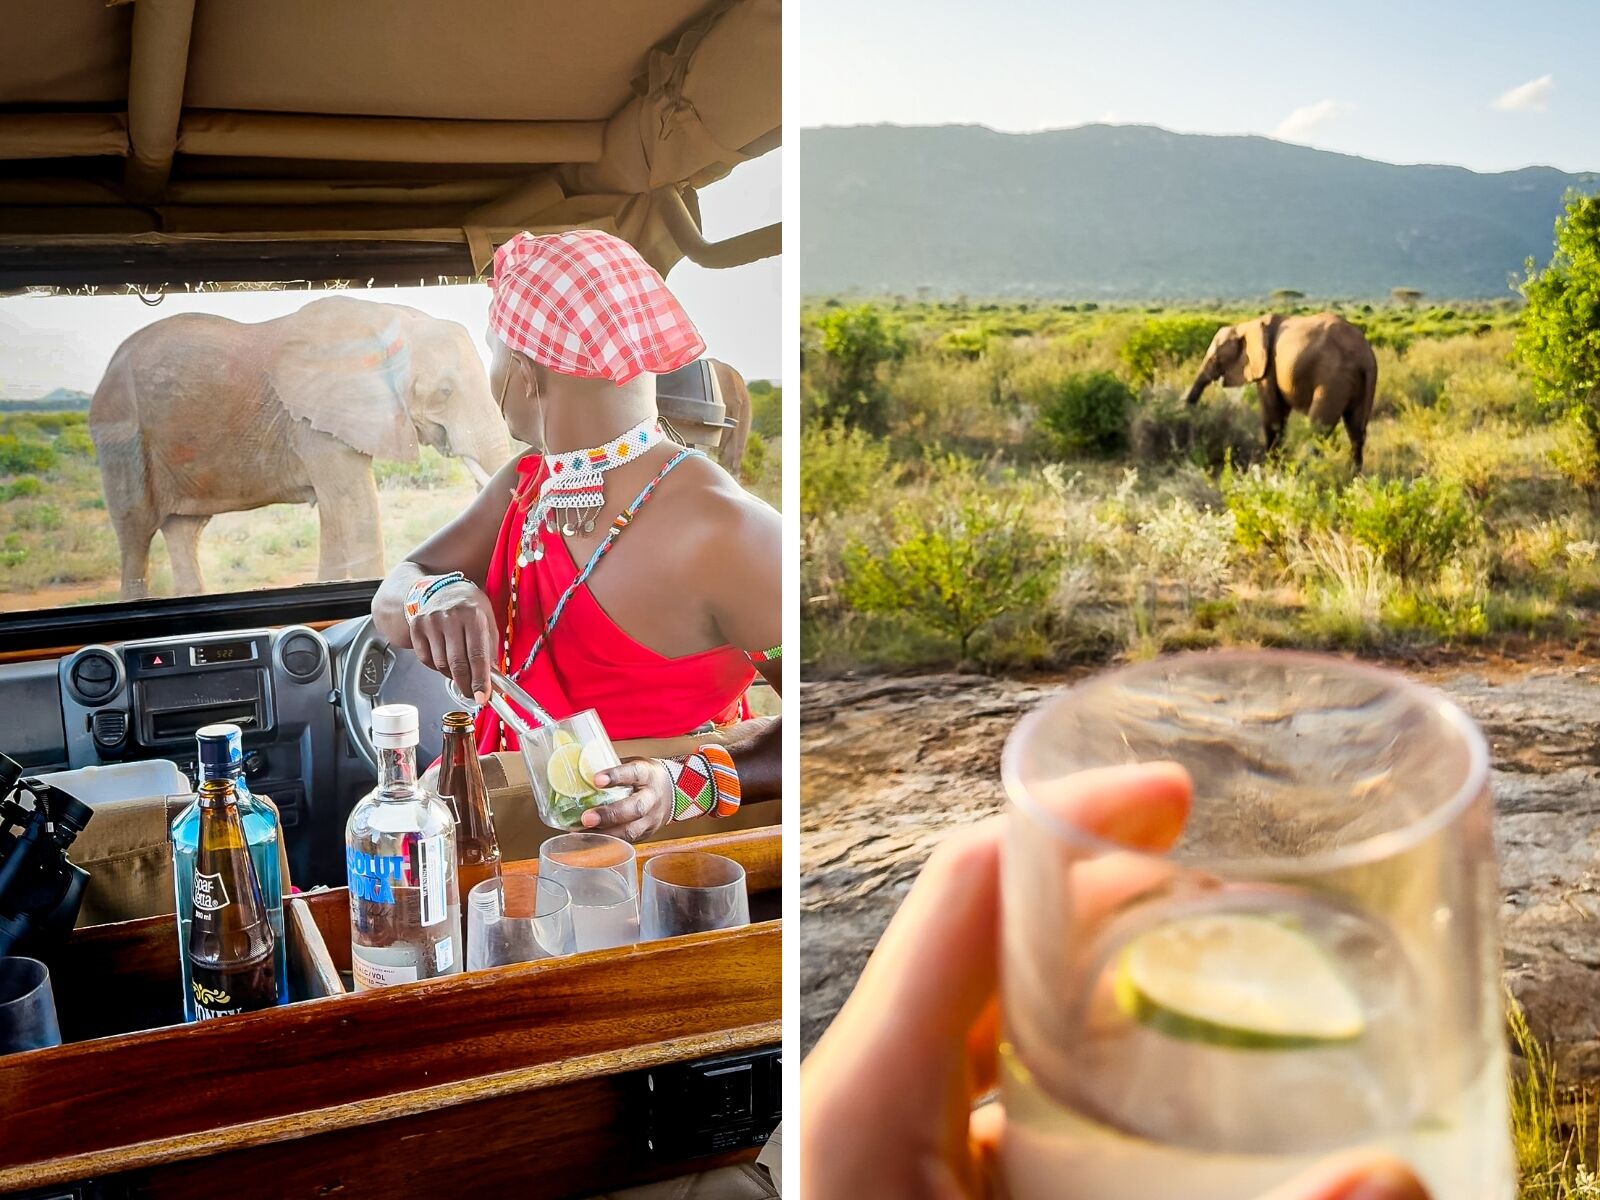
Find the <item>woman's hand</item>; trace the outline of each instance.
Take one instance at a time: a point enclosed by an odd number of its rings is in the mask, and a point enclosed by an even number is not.
[[[480,707],[488,702],[490,687],[490,669],[496,658],[498,628],[491,604],[485,593],[474,584],[463,582],[444,589],[410,622],[411,644],[421,663],[451,679],[463,697],[471,697]]]
[[[806,1200],[978,1200],[998,1192],[993,1163],[1006,1121],[1000,1104],[972,1105],[995,1085],[1000,917],[999,870],[1004,817],[950,835],[936,850],[880,940],[850,998],[802,1067],[802,1183]],[[1065,778],[1047,804],[1068,820],[1131,849],[1162,853],[1176,842],[1187,815],[1191,785],[1186,773],[1172,763],[1092,770]],[[1412,1172],[1392,1159],[1364,1155],[1331,1161],[1262,1200],[1428,1200]],[[1113,855],[1080,864],[1074,886],[1075,902],[1087,908],[1115,904],[1149,884],[1139,873],[1149,862]],[[1068,1173],[1058,1181],[1062,1200],[1095,1200]]]
[[[674,792],[672,779],[660,759],[628,759],[622,765],[597,773],[594,782],[598,788],[626,786],[633,790],[628,797],[587,810],[581,817],[585,830],[606,833],[634,843],[665,826],[672,819]]]

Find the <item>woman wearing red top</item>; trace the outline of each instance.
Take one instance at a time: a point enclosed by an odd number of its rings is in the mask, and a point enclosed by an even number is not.
[[[481,704],[487,697],[491,668],[511,676],[554,718],[593,707],[614,740],[680,737],[747,716],[743,694],[758,672],[778,689],[781,664],[781,520],[712,461],[664,439],[657,421],[654,377],[690,362],[704,350],[698,334],[658,276],[626,242],[593,230],[540,237],[520,234],[497,251],[490,323],[494,346],[489,378],[513,437],[541,450],[506,463],[465,511],[426,541],[388,576],[373,602],[374,622],[394,646],[409,647]],[[637,841],[677,818],[732,812],[739,802],[779,795],[782,741],[775,721],[748,739],[677,761],[634,759],[596,779],[597,785],[632,787],[630,797],[584,814],[585,825]],[[477,718],[480,751],[516,748],[516,736],[486,707]]]

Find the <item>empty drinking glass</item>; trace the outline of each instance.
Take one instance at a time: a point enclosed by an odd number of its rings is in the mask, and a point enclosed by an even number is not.
[[[1179,1195],[1195,1200],[1235,1200],[1262,1195],[1324,1156],[1354,1147],[1387,1151],[1410,1162],[1435,1196],[1461,1200],[1510,1200],[1513,1190],[1496,919],[1499,905],[1486,744],[1471,720],[1437,693],[1377,668],[1317,655],[1253,651],[1175,656],[1115,671],[1068,690],[1022,721],[1006,746],[1002,770],[1009,801],[1003,868],[1001,1089],[1007,1118],[1002,1158],[1014,1200],[1056,1196],[1066,1175],[1078,1193],[1108,1199]],[[1128,847],[1082,770],[1159,759],[1179,762],[1193,781],[1188,817],[1168,853]]]
[[[45,1048],[62,1044],[48,971],[42,962],[26,957],[0,957],[0,1054]]]
[[[577,951],[581,952],[631,944],[639,941],[639,917],[635,847],[621,839],[597,833],[569,833],[549,839],[540,847],[540,875],[561,883],[570,894]]]
[[[576,950],[569,892],[557,880],[524,874],[486,879],[472,888],[467,900],[467,946],[466,967],[467,971],[570,954]]]
[[[644,868],[640,899],[640,930],[642,940],[653,940],[691,933],[749,925],[749,910],[745,870],[739,863],[719,855],[696,852],[668,852],[651,857]]]

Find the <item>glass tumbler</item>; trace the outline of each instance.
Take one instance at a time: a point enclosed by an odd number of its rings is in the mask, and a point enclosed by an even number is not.
[[[620,759],[595,711],[585,710],[549,725],[530,729],[518,737],[543,822],[556,829],[579,830],[583,814],[590,809],[628,796],[628,787],[597,788],[593,781],[597,773],[620,765]]]
[[[467,971],[575,953],[576,946],[569,893],[558,881],[537,876],[512,875],[483,880],[470,890],[467,903],[468,938],[466,967]]]
[[[636,943],[639,939],[639,912],[635,847],[621,839],[598,833],[568,833],[548,839],[540,847],[540,876],[558,881],[570,894],[577,951],[582,952]]]
[[[691,933],[739,927],[750,923],[745,869],[738,863],[721,855],[695,852],[667,852],[651,857],[644,866],[640,900],[640,937],[646,941]]]
[[[62,1041],[48,971],[42,962],[28,957],[0,957],[0,1055],[61,1045]]]
[[[1513,1190],[1497,923],[1499,896],[1485,740],[1471,721],[1442,695],[1387,671],[1341,659],[1289,652],[1243,651],[1179,655],[1100,675],[1049,700],[1016,727],[1002,757],[1009,812],[1002,860],[1001,1085],[1007,1120],[1001,1160],[1013,1200],[1082,1195],[1100,1200],[1173,1195],[1198,1200],[1254,1198],[1338,1150],[1382,1149],[1409,1162],[1436,1196],[1462,1200],[1511,1200]],[[1092,768],[1164,760],[1182,764],[1193,783],[1188,814],[1174,846],[1156,853],[1120,842]]]

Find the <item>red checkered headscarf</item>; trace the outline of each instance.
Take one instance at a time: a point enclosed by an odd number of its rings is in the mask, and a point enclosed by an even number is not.
[[[512,349],[561,374],[589,378],[607,378],[621,386],[645,372],[664,374],[685,365],[705,351],[702,337],[655,270],[625,240],[593,229],[538,236],[520,232],[495,252],[489,327]]]

